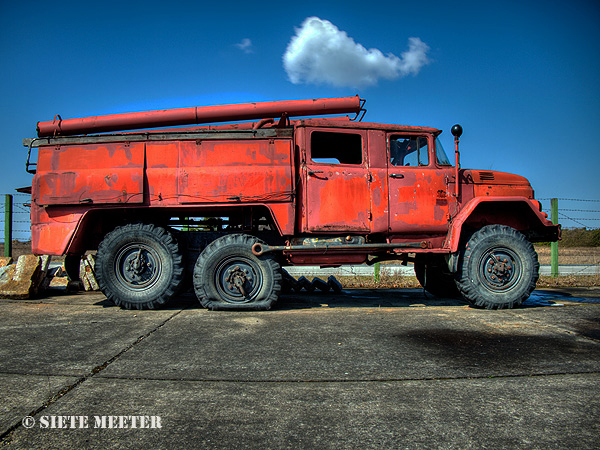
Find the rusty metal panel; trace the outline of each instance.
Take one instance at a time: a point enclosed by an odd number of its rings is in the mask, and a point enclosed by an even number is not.
[[[272,140],[222,141],[214,141],[180,142],[179,147],[179,167],[177,175],[177,185],[179,203],[201,203],[224,202],[256,203],[291,202],[293,198],[293,183],[291,145],[291,140]]]
[[[495,171],[470,170],[465,172],[466,177],[473,180],[474,197],[484,196],[486,197],[521,196],[528,198],[533,198],[533,190],[528,180],[521,176],[513,174]]]
[[[528,198],[533,198],[533,190],[531,186],[515,185],[482,185],[474,184],[474,197],[489,197],[520,196]]]
[[[387,140],[387,153],[389,197],[389,231],[391,235],[411,234],[415,235],[430,234],[445,234],[448,229],[450,203],[454,206],[456,214],[457,205],[448,188],[448,182],[453,172],[453,168],[439,168],[435,165],[436,158],[434,153],[433,137],[420,134],[403,134],[389,133]],[[392,143],[396,138],[404,143],[404,147],[392,147]]]
[[[44,223],[36,225],[32,225],[31,229],[32,239],[32,252],[37,255],[62,255],[66,250],[76,226],[78,223],[61,223],[53,222],[51,223]]]
[[[276,226],[277,226],[279,231],[282,236],[290,236],[294,234],[295,230],[295,202],[290,203],[272,203],[268,206],[274,218]]]
[[[368,135],[369,180],[370,185],[371,205],[371,210],[372,218],[370,231],[373,233],[387,233],[389,224],[388,182],[387,163],[386,136],[385,132],[378,130],[369,130]]]
[[[393,167],[389,167],[390,175],[389,179],[390,229],[390,234],[405,233],[440,233],[448,231],[448,221],[449,203],[454,202],[449,194],[446,179],[452,169],[437,169],[430,167]]]
[[[198,127],[190,129],[182,128],[155,130],[140,132],[132,132],[76,136],[64,136],[23,139],[23,144],[26,148],[30,146],[39,147],[53,145],[76,145],[106,143],[122,143],[133,142],[166,141],[210,139],[243,139],[291,137],[293,133],[293,128],[267,128],[255,129],[251,128],[254,123],[245,123],[241,124],[231,124],[226,128],[220,128],[224,126],[214,126]]]
[[[560,225],[555,225],[547,218],[547,214],[540,210],[538,201],[524,196],[509,196],[499,197],[476,197],[466,203],[458,214],[453,220],[446,245],[453,253],[459,249],[462,227],[468,221],[486,223],[498,223],[505,224],[519,230],[525,230],[533,227],[545,229],[548,235],[554,235],[556,240],[560,234]]]
[[[371,196],[369,182],[371,176],[368,169],[366,153],[367,143],[367,132],[363,130],[339,130],[335,129],[309,128],[304,132],[304,150],[303,157],[305,162],[302,169],[305,197],[303,205],[305,220],[306,231],[313,232],[369,232],[371,227]],[[353,150],[359,152],[353,163],[341,161],[337,163],[331,162],[338,158],[326,158],[322,160],[316,159],[317,152],[316,148],[311,148],[314,144],[311,137],[314,133],[325,134],[329,135],[329,145],[336,146],[337,134],[342,142],[350,135],[360,137],[358,144],[360,148]],[[343,154],[338,155],[343,161]],[[350,150],[344,147],[344,152]]]
[[[146,174],[148,190],[148,197],[151,205],[170,206],[179,204],[177,188],[177,178],[179,162],[180,145],[188,145],[188,141],[168,141],[164,142],[146,142]]]
[[[132,143],[130,144],[107,144],[43,147],[39,149],[37,170],[33,182],[34,200],[41,205],[94,204],[120,204],[143,203],[144,143]]]
[[[357,168],[347,167],[326,168],[312,164],[310,170],[318,167],[322,174],[308,175],[307,188],[307,202],[308,230],[313,231],[334,232],[359,231],[369,231],[370,227],[369,217],[370,213],[370,195],[366,169],[361,167]]]
[[[56,207],[46,208],[38,206],[34,203],[31,208],[31,217],[32,253],[39,255],[59,255],[64,254],[72,238],[73,234],[80,222],[83,215],[82,206],[75,212],[72,207],[66,208]]]

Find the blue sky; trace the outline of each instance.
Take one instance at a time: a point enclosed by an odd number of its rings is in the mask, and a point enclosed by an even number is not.
[[[66,118],[134,111],[243,102],[359,95],[367,100],[367,121],[433,126],[444,130],[442,141],[450,154],[454,145],[449,130],[457,122],[465,129],[461,142],[462,166],[519,173],[530,179],[539,198],[555,197],[600,200],[598,131],[600,124],[600,4],[597,0],[464,2],[459,1],[379,2],[370,4],[356,1],[250,2],[149,1],[51,2],[0,0],[0,101],[3,164],[7,171],[0,180],[0,194],[31,183],[31,176],[24,171],[26,152],[21,139],[35,136],[36,121],[51,120],[57,113]],[[282,61],[290,43],[310,16],[330,24],[348,50],[344,58],[311,60],[310,48],[320,51],[318,37],[287,68]],[[360,58],[361,47],[371,62],[369,82],[354,77],[350,70],[335,70]],[[410,67],[410,38],[416,38],[426,46],[425,57]],[[600,209],[600,203],[585,204],[583,209]],[[584,224],[599,228],[599,221]]]

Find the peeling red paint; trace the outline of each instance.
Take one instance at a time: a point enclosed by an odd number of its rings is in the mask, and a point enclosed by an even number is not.
[[[92,204],[129,203],[140,203],[142,199],[143,190],[144,144],[140,143],[127,145],[119,144],[93,145],[94,146],[81,145],[54,147],[41,147],[39,151],[37,171],[33,181],[38,196],[33,200],[39,205],[79,204],[83,202]]]
[[[390,186],[390,218],[389,227],[392,234],[412,233],[416,232],[423,233],[446,233],[448,228],[448,187],[446,180],[452,169],[427,169],[416,167],[390,166],[388,170],[400,178],[390,177],[388,181]]]
[[[367,219],[370,212],[370,195],[368,183],[364,175],[365,169],[348,169],[337,173],[333,170],[325,171],[324,177],[316,177],[308,175],[307,186],[308,221],[308,230],[313,231],[369,231],[370,227]]]
[[[290,141],[275,144],[265,139],[240,143],[236,141],[205,141],[201,146],[190,144],[180,146],[179,172],[172,171],[171,183],[178,184],[177,192],[181,203],[202,203],[235,201],[257,203],[279,201],[290,201],[293,188]],[[169,183],[164,178],[162,184]]]

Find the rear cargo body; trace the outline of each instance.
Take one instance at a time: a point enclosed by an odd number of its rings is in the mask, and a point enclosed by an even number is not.
[[[39,122],[39,137],[25,142],[27,146],[39,148],[32,188],[32,246],[35,254],[65,255],[74,262],[87,251],[98,251],[100,285],[110,299],[124,307],[155,307],[166,303],[191,277],[201,304],[212,309],[270,309],[282,287],[282,264],[336,265],[397,259],[414,262],[418,278],[430,292],[440,294],[440,285],[450,294],[459,292],[476,305],[495,308],[517,306],[531,291],[537,279],[537,262],[530,250],[531,241],[558,239],[559,229],[548,221],[525,178],[506,173],[462,169],[450,164],[437,138],[440,131],[434,128],[358,122],[347,117],[290,119],[289,115],[359,113],[364,102],[357,97],[234,105]],[[183,125],[250,118],[262,120],[252,123],[109,133],[138,127]],[[469,241],[484,247],[478,258],[489,266],[470,267]],[[473,270],[480,272],[487,289],[478,294],[469,283]],[[504,244],[490,247],[488,235],[497,235]],[[104,134],[76,135],[103,130]]]
[[[293,175],[292,140],[288,138],[277,138],[274,132],[272,138],[253,137],[245,139],[194,139],[196,133],[189,133],[190,140],[174,140],[116,143],[90,143],[66,144],[40,147],[36,174],[32,186],[33,207],[32,224],[32,239],[35,253],[58,255],[80,249],[69,249],[69,238],[86,212],[107,209],[114,213],[126,209],[129,214],[140,207],[145,215],[147,208],[177,208],[177,213],[185,214],[187,209],[195,205],[212,206],[223,204],[260,204],[272,206],[283,232],[293,234]],[[59,211],[56,207],[70,205],[67,221],[63,220],[62,209],[58,213],[59,220],[54,220],[52,211]]]

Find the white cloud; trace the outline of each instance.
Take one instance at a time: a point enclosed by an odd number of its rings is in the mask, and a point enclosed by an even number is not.
[[[248,53],[253,53],[253,46],[252,42],[249,38],[245,38],[240,42],[235,44],[236,48],[237,47],[245,53],[250,54]]]
[[[366,49],[330,22],[316,17],[308,17],[303,23],[291,40],[283,57],[284,68],[291,82],[295,84],[309,83],[316,84],[327,83],[335,86],[358,87],[376,84],[379,79],[394,79],[411,74],[416,76],[422,67],[429,62],[427,55],[429,47],[417,37],[409,37],[409,49],[398,57],[390,53],[385,55],[378,49]]]

